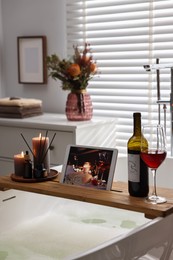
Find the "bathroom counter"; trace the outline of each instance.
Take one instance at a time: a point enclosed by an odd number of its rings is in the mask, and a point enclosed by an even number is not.
[[[114,182],[111,191],[93,189],[65,184],[58,183],[58,178],[54,179],[54,180],[36,183],[24,183],[12,181],[10,176],[0,176],[0,190],[13,189],[31,192],[60,197],[70,199],[82,201],[107,206],[129,210],[143,213],[148,218],[164,217],[172,213],[173,213],[173,189],[158,188],[158,194],[167,197],[167,203],[162,204],[158,205],[154,205],[146,203],[143,198],[137,198],[129,196],[127,188],[127,183],[119,182]]]

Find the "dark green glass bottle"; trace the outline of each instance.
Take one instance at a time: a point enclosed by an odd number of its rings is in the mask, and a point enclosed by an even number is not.
[[[141,138],[144,144],[146,144],[147,149],[148,145],[147,141],[143,136],[141,132],[141,113],[134,113],[133,116],[133,120],[134,124],[133,129],[133,134],[131,138],[128,141],[127,148],[128,146],[128,189],[129,193],[131,196],[140,197],[145,197],[147,196],[149,191],[148,176],[148,168],[141,158],[140,157]]]

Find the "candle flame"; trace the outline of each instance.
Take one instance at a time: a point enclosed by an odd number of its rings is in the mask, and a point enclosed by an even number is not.
[[[39,137],[40,140],[42,138],[42,134],[40,132]]]
[[[24,152],[22,151],[21,153],[21,157],[24,157]]]

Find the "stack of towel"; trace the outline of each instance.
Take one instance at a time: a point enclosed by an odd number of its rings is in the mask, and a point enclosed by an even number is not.
[[[30,117],[42,114],[42,101],[37,99],[30,99],[11,97],[12,98],[7,97],[9,98],[4,98],[0,99],[0,117],[11,118],[21,118]]]

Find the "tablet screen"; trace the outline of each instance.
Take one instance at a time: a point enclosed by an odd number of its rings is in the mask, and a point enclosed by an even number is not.
[[[101,189],[106,190],[110,190],[112,186],[112,183],[114,175],[117,158],[118,150],[114,148],[96,147],[91,146],[73,145],[69,145],[66,150],[65,160],[63,165],[62,172],[61,182],[64,183],[74,185],[78,185],[93,188]]]

